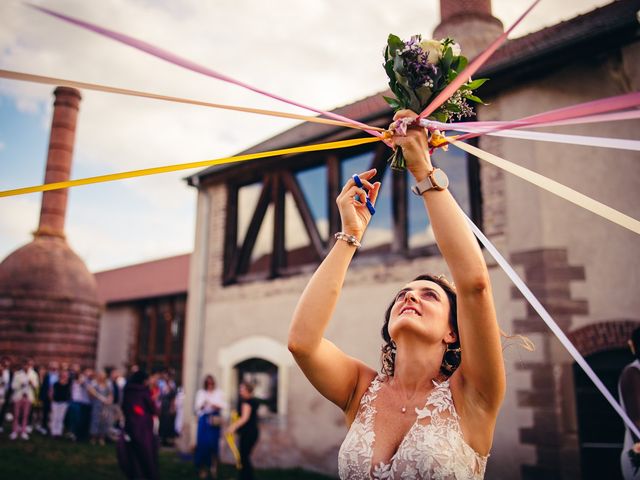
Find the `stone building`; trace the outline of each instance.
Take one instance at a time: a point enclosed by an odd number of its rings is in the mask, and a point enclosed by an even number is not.
[[[209,168],[189,178],[198,191],[196,245],[191,260],[184,365],[184,379],[189,405],[205,373],[214,373],[232,401],[240,378],[252,379],[267,402],[262,412],[262,438],[255,455],[258,465],[299,466],[336,474],[337,452],[346,430],[341,411],[317,394],[293,362],[286,345],[288,326],[295,304],[311,274],[332,243],[332,235],[340,226],[334,200],[347,176],[375,165],[383,184],[376,215],[347,276],[345,287],[327,336],[342,349],[372,366],[379,367],[380,328],[384,309],[399,286],[421,272],[447,272],[420,205],[408,193],[408,178],[384,169],[390,153],[383,145],[304,154]],[[624,340],[640,320],[640,299],[634,290],[640,274],[640,244],[634,234],[451,147],[448,153],[436,152],[435,161],[448,172],[456,199],[512,264],[613,392],[621,367],[631,359]],[[615,478],[622,439],[622,423],[487,253],[501,327],[507,332],[528,335],[538,347],[533,354],[509,345],[505,347],[509,390],[498,422],[487,478],[506,479]],[[620,0],[575,18],[507,42],[477,75],[492,78],[479,92],[488,104],[477,108],[478,120],[514,119],[560,107],[639,90],[640,82],[638,0]],[[640,166],[637,155],[627,151],[489,137],[481,137],[477,146],[556,180],[636,218],[640,218]],[[441,1],[442,19],[433,36],[454,36],[468,55],[479,52],[502,31],[502,23],[492,16],[490,0]],[[302,124],[249,149],[247,153],[355,137],[354,131],[315,124]],[[336,113],[376,126],[388,126],[393,115],[379,94],[337,109]],[[556,127],[553,132],[637,139],[638,121]]]
[[[34,234],[34,240],[7,256],[0,265],[0,353],[14,357],[18,362],[25,357],[33,358],[38,364],[44,364],[52,360],[76,363],[85,366],[91,366],[95,363],[98,331],[98,320],[101,310],[101,305],[98,299],[95,280],[82,261],[66,242],[64,230],[68,191],[64,189],[43,192],[39,225]],[[66,87],[59,87],[54,91],[55,99],[45,177],[45,183],[69,181],[77,118],[81,96],[77,90]]]

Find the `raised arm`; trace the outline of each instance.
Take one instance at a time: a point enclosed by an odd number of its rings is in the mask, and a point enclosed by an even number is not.
[[[478,244],[460,208],[448,189],[442,190],[426,190],[422,195],[436,241],[453,277],[456,286],[458,310],[458,325],[463,359],[459,371],[465,393],[465,402],[470,401],[491,413],[496,413],[503,399],[505,390],[505,377],[499,326],[497,322],[487,267]],[[408,168],[417,182],[424,180],[433,169],[428,150],[425,129],[410,127],[406,137],[394,136],[395,143],[402,147]],[[405,110],[397,113],[396,118],[416,116],[413,112]]]
[[[300,368],[315,388],[324,396],[346,412],[361,375],[371,369],[359,361],[345,354],[331,342],[323,337],[328,324],[334,312],[343,284],[347,269],[357,248],[339,239],[311,278],[304,291],[296,307],[290,327],[288,346]],[[371,218],[366,206],[355,199],[356,194],[364,199],[365,191],[357,187],[351,178],[346,184],[336,201],[341,215],[343,232],[360,240]],[[380,186],[379,182],[372,184],[367,181],[375,175],[375,168],[359,175],[364,185],[369,191],[370,200],[374,205]]]

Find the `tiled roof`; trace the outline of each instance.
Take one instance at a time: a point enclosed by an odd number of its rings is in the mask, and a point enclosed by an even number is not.
[[[191,254],[186,254],[95,273],[99,299],[106,304],[167,295],[186,293],[188,289],[189,265]]]
[[[515,62],[527,62],[531,57],[551,54],[560,50],[568,49],[583,43],[604,39],[614,34],[627,33],[630,39],[637,38],[639,30],[637,13],[640,8],[640,0],[618,0],[611,3],[578,16],[519,38],[508,41],[499,49],[494,54],[483,68],[484,73],[497,72],[503,68],[509,67]]]
[[[476,76],[488,76],[493,80],[484,86],[482,94],[485,98],[506,82],[545,68],[551,68],[580,55],[594,55],[598,49],[609,48],[636,40],[640,34],[638,11],[640,10],[640,0],[618,0],[609,4],[573,18],[513,40],[509,40],[498,49]],[[244,154],[283,148],[318,141],[341,128],[307,122],[297,126],[239,153]],[[391,116],[391,110],[381,96],[389,94],[387,90],[338,108],[332,112],[367,123],[373,120]],[[190,184],[197,184],[198,180],[220,171],[236,168],[234,164],[210,167],[187,178]]]

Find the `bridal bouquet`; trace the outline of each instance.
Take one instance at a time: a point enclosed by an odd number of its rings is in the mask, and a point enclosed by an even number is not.
[[[440,41],[434,40],[422,40],[421,35],[415,35],[405,42],[391,33],[388,38],[384,54],[384,67],[389,79],[389,86],[396,98],[383,97],[394,110],[409,109],[419,113],[425,109],[429,104],[467,65],[468,59],[461,55],[460,47],[451,39],[447,38]],[[446,101],[427,118],[442,122],[471,116],[475,114],[469,102],[484,103],[473,92],[483,84],[487,79],[468,80]],[[429,139],[429,146],[432,150],[446,143],[445,137],[438,130],[430,130]],[[391,168],[404,171],[405,164],[401,149],[397,149],[391,159]],[[406,123],[398,122],[397,131],[407,127]]]

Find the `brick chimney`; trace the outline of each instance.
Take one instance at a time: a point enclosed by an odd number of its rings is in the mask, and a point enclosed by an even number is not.
[[[102,306],[98,297],[96,281],[82,260],[68,245],[64,233],[64,226],[67,201],[67,190],[44,192],[39,226],[32,241],[8,255],[0,264],[0,352],[18,358],[32,357],[39,365],[54,360],[95,367],[100,314]],[[69,180],[78,109],[81,97],[79,92],[73,88],[59,87],[55,90],[54,107],[45,179],[45,183]]]
[[[470,59],[482,52],[490,43],[504,31],[502,22],[492,15],[491,0],[440,0],[441,22],[434,30],[433,39],[441,39],[447,37],[453,38],[461,45],[463,54]]]
[[[45,177],[45,183],[59,182],[69,180],[71,168],[77,118],[81,96],[78,90],[67,87],[57,87],[54,92],[55,98]],[[68,193],[68,189],[63,189],[43,192],[39,226],[34,236],[50,236],[64,238],[64,227]]]

